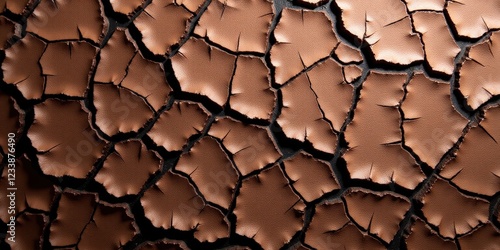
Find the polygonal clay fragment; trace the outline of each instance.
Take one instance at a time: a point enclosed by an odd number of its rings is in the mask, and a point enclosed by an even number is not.
[[[49,239],[52,246],[65,246],[75,244],[77,243],[82,232],[87,224],[91,221],[94,210],[96,208],[97,204],[95,195],[91,194],[75,194],[66,192],[62,194],[57,211],[57,216],[50,226],[50,234]]]
[[[2,91],[0,94],[0,119],[2,122],[2,126],[0,126],[0,147],[3,151],[3,153],[7,153],[9,148],[8,135],[10,133],[16,133],[19,129],[21,125],[20,122],[20,114],[16,109],[14,100],[8,95]]]
[[[27,4],[31,1],[29,0],[0,0],[0,11],[3,12],[6,10],[8,10],[13,13],[16,14],[22,14],[26,8]]]
[[[203,40],[191,38],[181,47],[179,51],[172,59],[172,67],[179,82],[181,90],[183,91],[206,96],[216,103],[221,106],[226,102],[229,92],[229,86],[232,76],[236,57],[206,44]]]
[[[42,71],[40,66],[39,61],[45,49],[45,43],[28,33],[24,38],[19,41],[5,51],[5,58],[2,64],[3,80],[7,83],[16,85],[16,86],[26,99],[40,99],[44,90],[44,79],[42,75]]]
[[[334,203],[332,204],[325,204],[318,206],[305,235],[305,243],[319,250],[334,249],[386,249],[381,243],[369,236],[361,233],[349,220],[347,217],[342,203]]]
[[[2,50],[6,48],[9,43],[7,41],[11,40],[16,31],[16,27],[14,23],[8,19],[3,16],[0,16],[0,50]]]
[[[42,73],[46,78],[45,94],[63,94],[69,96],[83,97],[87,88],[89,80],[89,76],[93,60],[97,50],[96,48],[85,42],[60,42],[56,43],[49,43],[44,53],[40,59],[40,64],[42,69]]]
[[[96,125],[107,135],[112,136],[121,133],[136,132],[144,126],[147,121],[153,117],[153,112],[147,105],[143,99],[126,89],[110,84],[94,84],[94,105],[96,109],[95,115],[96,119]]]
[[[422,10],[429,11],[443,11],[445,4],[446,0],[404,0],[408,9],[410,12]]]
[[[146,59],[138,52],[128,38],[125,31],[119,29],[115,31],[108,42],[101,51],[99,64],[97,66],[94,81],[105,83],[112,82],[112,83],[129,89],[146,99],[149,104],[156,110],[160,109],[164,104],[171,90],[170,86],[167,84],[164,72],[160,64]]]
[[[474,231],[470,234],[462,237],[458,240],[462,249],[492,249],[492,250],[500,248],[500,234],[491,224],[487,224]]]
[[[229,208],[238,179],[237,173],[226,155],[215,140],[206,136],[201,141],[197,142],[189,152],[181,156],[175,168],[177,170],[189,175],[205,198],[208,201],[218,204],[225,208]]]
[[[458,35],[474,39],[480,37],[492,29],[496,29],[500,28],[500,3],[496,0],[484,0],[479,4],[473,0],[462,0],[458,1],[449,1],[447,4],[446,10],[458,34]]]
[[[37,6],[27,21],[27,31],[32,32],[50,41],[63,40],[78,40],[81,38],[89,39],[97,43],[101,41],[105,29],[107,29],[107,18],[103,18],[103,10],[99,0],[42,0]]]
[[[472,192],[485,195],[492,196],[500,190],[500,159],[500,154],[498,154],[500,147],[500,130],[498,124],[500,124],[500,108],[493,108],[486,111],[485,118],[482,122],[480,127],[473,128],[466,134],[463,142],[457,152],[456,158],[449,162],[440,173],[444,178],[448,178],[462,189]]]
[[[349,111],[352,101],[353,90],[352,86],[345,84],[342,74],[342,68],[333,59],[329,59],[324,62],[319,64],[309,71],[305,73],[310,84],[310,87],[313,91],[316,97],[319,106],[327,119],[332,123],[333,127],[336,131],[340,131]]]
[[[16,214],[18,214],[28,208],[49,212],[54,196],[54,187],[48,178],[37,172],[35,170],[30,161],[24,157],[21,157],[15,163],[15,186],[9,185],[8,166],[4,167],[2,176],[0,180],[0,194],[3,198],[8,196],[12,190],[8,190],[8,188],[16,188],[15,192],[16,194],[16,205],[14,210]],[[10,199],[11,198],[6,198],[5,202],[0,203],[0,218],[2,221],[7,222],[10,216],[8,213]]]
[[[345,64],[355,63],[359,63],[363,61],[363,58],[360,51],[353,48],[349,46],[342,42],[341,43],[340,42],[336,48],[335,47],[334,53],[336,56],[340,61],[341,62]]]
[[[39,153],[37,156],[39,161],[40,167],[45,174],[60,177],[66,175],[72,176],[76,178],[84,178],[97,160],[101,155],[105,144],[100,140],[90,126],[87,113],[82,109],[83,103],[76,101],[62,101],[51,99],[34,106],[34,121],[28,132],[28,136],[31,141],[33,146]]]
[[[272,3],[266,0],[249,0],[245,1],[231,0],[213,0],[198,22],[194,32],[201,36],[205,36],[211,41],[235,52],[252,52],[265,53],[267,46],[267,40],[269,28],[273,17],[273,12]]]
[[[175,3],[178,5],[182,5],[187,9],[192,12],[197,12],[202,5],[203,5],[205,1],[203,0],[175,0]]]
[[[305,68],[310,66],[321,59],[326,57],[330,54],[337,43],[337,39],[333,31],[331,20],[322,12],[317,12],[284,8],[281,14],[281,17],[274,31],[276,42],[272,47],[270,52],[271,62],[275,67],[275,79],[277,84],[283,84],[291,78],[299,73]]]
[[[224,220],[223,215],[217,210],[204,204],[203,200],[196,194],[194,189],[185,178],[169,172],[167,172],[153,187],[146,191],[140,201],[144,209],[145,215],[155,227],[161,227],[166,229],[173,228],[186,231],[196,228],[195,237],[201,241],[214,241],[219,238],[227,237],[229,233],[227,224]]]
[[[218,210],[210,206],[206,206],[203,210],[200,211],[198,215],[199,221],[196,227],[196,230],[194,234],[195,238],[203,242],[214,242],[222,238],[229,236],[229,230],[228,225],[225,220],[223,214]]]
[[[468,55],[469,59],[466,59],[459,72],[459,87],[460,91],[467,100],[468,105],[474,109],[476,109],[481,105],[487,101],[494,95],[500,95],[500,45],[500,32],[494,32],[488,40],[476,45],[471,48]]]
[[[100,59],[95,72],[94,81],[104,83],[111,82],[116,85],[119,85],[127,74],[127,68],[135,54],[136,50],[132,43],[127,38],[125,31],[117,29],[112,35],[104,47],[100,51]],[[119,2],[125,2],[120,0]]]
[[[151,175],[160,169],[160,159],[151,151],[149,151],[143,143],[139,141],[132,140],[115,144],[115,152],[108,156],[104,162],[103,166],[99,171],[95,178],[96,181],[100,183],[106,188],[107,192],[117,197],[120,197],[126,195],[137,194]]]
[[[321,197],[324,194],[340,188],[332,173],[330,165],[324,162],[316,160],[311,156],[303,153],[300,153],[290,159],[284,161],[284,168],[286,173],[292,182],[291,184],[304,199],[309,202]]]
[[[189,250],[185,242],[174,240],[166,239],[164,240],[153,242],[147,242],[143,244],[138,247],[138,250]]]
[[[457,112],[452,105],[450,99],[450,86],[444,83],[431,81],[422,74],[419,74],[414,76],[407,86],[407,96],[401,106],[406,119],[403,123],[405,135],[405,144],[411,148],[420,158],[424,162],[434,168],[439,162],[443,156],[458,140],[462,136],[462,131],[466,126],[468,121]]]
[[[457,190],[446,182],[442,180],[438,179],[432,186],[422,200],[423,206],[422,211],[428,223],[433,225],[439,228],[439,234],[445,237],[452,238],[470,232],[472,229],[480,224],[488,221],[488,217],[489,203],[485,201],[474,198],[470,198],[463,195]]]
[[[213,136],[221,140],[223,145],[232,155],[232,157],[237,167],[242,175],[246,175],[256,170],[263,168],[268,164],[273,163],[281,156],[276,147],[271,139],[267,130],[262,128],[241,123],[228,118],[216,120],[209,130],[209,135]]]
[[[344,196],[347,207],[347,212],[357,224],[369,232],[378,236],[386,242],[389,243],[393,238],[399,228],[399,223],[403,220],[405,213],[410,209],[410,204],[408,200],[388,193],[374,193],[363,190],[351,192]]]
[[[376,0],[372,1],[356,0],[335,0],[334,3],[341,13],[341,21],[345,29],[353,36],[369,44],[373,53],[375,60],[396,64],[407,65],[424,59],[422,46],[417,35],[412,32],[411,22],[407,15],[405,6],[403,2],[398,0]]]
[[[127,206],[110,206],[99,204],[92,215],[92,219],[84,228],[78,245],[79,249],[119,249],[133,238],[136,233],[135,223]]]
[[[264,249],[279,249],[292,238],[293,235],[302,228],[302,217],[300,213],[304,208],[304,203],[293,192],[278,166],[275,166],[270,169],[264,171],[259,174],[243,181],[239,196],[237,198],[234,212],[237,218],[236,233],[255,239]]]
[[[144,0],[130,0],[126,1],[120,0],[110,0],[111,6],[112,6],[114,11],[120,13],[127,15],[130,15],[144,3]]]
[[[442,239],[421,220],[417,219],[411,228],[411,234],[407,237],[406,242],[408,249],[432,249],[453,250],[458,248],[452,241]]]
[[[412,14],[413,24],[417,32],[420,33],[423,44],[424,45],[425,59],[429,65],[432,71],[439,72],[450,75],[454,72],[454,65],[455,67],[454,59],[460,51],[460,49],[453,38],[451,33],[447,25],[444,15],[440,13],[430,12],[416,12]]]
[[[200,105],[187,102],[176,102],[169,110],[162,113],[157,121],[148,133],[148,135],[157,145],[162,146],[169,151],[176,151],[181,150],[186,143],[189,137],[202,131],[208,118],[208,115]]]
[[[43,231],[45,223],[48,219],[43,215],[39,214],[23,213],[17,217],[16,222],[15,231],[16,235],[15,237],[15,241],[5,240],[10,245],[11,249],[42,249],[42,245]],[[7,237],[11,236],[7,233]]]
[[[127,88],[146,99],[150,106],[155,110],[159,110],[164,105],[171,90],[170,86],[167,84],[164,72],[160,64],[144,59],[141,54],[137,52],[131,61],[127,69],[127,73],[120,86]]]
[[[231,94],[229,103],[231,108],[250,118],[264,119],[269,120],[274,108],[275,100],[276,99],[275,94],[270,88],[269,79],[269,71],[263,61],[258,58],[241,56],[237,58],[236,67],[231,86]]]
[[[318,94],[312,88],[312,81],[305,72],[296,78],[287,85],[282,88],[283,98],[283,107],[279,116],[277,122],[282,128],[286,136],[301,141],[308,141],[312,143],[313,147],[319,150],[330,153],[334,153],[337,142],[337,138],[330,123],[323,117],[323,112],[319,104]],[[336,85],[326,85],[319,85],[323,88],[331,88]],[[330,99],[325,99],[326,102],[337,101]],[[333,106],[334,110],[338,106]],[[322,84],[320,81],[318,84]]]
[[[357,80],[361,77],[363,73],[363,69],[356,65],[347,65],[342,67],[342,71],[345,83],[352,83]]]
[[[139,15],[134,21],[134,24],[142,35],[142,41],[147,48],[154,54],[159,55],[163,55],[170,51],[171,46],[177,44],[185,33],[188,20],[192,17],[192,14],[182,7],[177,5],[174,0],[153,0]]]
[[[406,80],[406,75],[396,75],[372,73],[363,84],[359,101],[352,122],[346,127],[345,138],[349,145],[349,149],[344,155],[351,178],[358,179],[365,179],[382,184],[387,184],[394,182],[406,188],[414,189],[425,177],[409,153],[404,150],[401,145],[401,133],[399,127],[400,117],[396,107],[404,96],[403,85]]]

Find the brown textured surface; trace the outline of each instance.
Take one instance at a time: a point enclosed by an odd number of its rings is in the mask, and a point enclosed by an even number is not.
[[[466,135],[463,143],[455,159],[448,163],[441,173],[442,176],[450,179],[461,188],[478,194],[493,195],[499,191],[500,183],[500,168],[499,164],[500,159],[500,155],[497,153],[500,147],[498,143],[500,136],[500,132],[498,124],[500,123],[500,108],[494,108],[487,111],[483,122],[480,127],[472,128],[470,132]]]
[[[238,168],[242,175],[246,175],[254,171],[262,168],[268,164],[275,162],[280,156],[280,154],[266,129],[254,126],[241,124],[241,123],[231,119],[225,118],[216,121],[210,129],[209,134],[221,140],[223,145],[231,154]]]
[[[130,195],[137,194],[148,178],[155,172],[159,170],[160,164],[160,160],[153,152],[148,150],[144,144],[139,141],[128,141],[115,145],[115,152],[106,158],[103,167],[95,177],[95,180],[103,185],[109,193],[117,197],[125,195]]]
[[[158,120],[148,133],[148,134],[156,144],[161,146],[170,151],[181,150],[187,141],[189,137],[200,132],[203,128],[208,116],[201,106],[193,103],[185,102],[177,102],[168,110],[162,114],[160,116]]]
[[[261,172],[258,176],[251,177],[242,184],[234,213],[238,218],[238,222],[236,226],[236,232],[242,235],[254,238],[264,249],[279,249],[282,245],[290,240],[295,233],[301,229],[302,225],[302,220],[300,212],[303,208],[303,203],[298,196],[294,194],[283,174],[276,165],[269,170]]]
[[[227,225],[221,213],[210,206],[206,206],[201,198],[197,195],[187,179],[172,173],[168,173],[155,184],[154,188],[148,190],[141,199],[141,203],[144,208],[146,217],[150,219],[154,226],[158,227],[169,228],[174,228],[182,230],[188,230],[198,228],[194,236],[201,241],[214,241],[218,238],[227,236],[228,232]]]
[[[172,66],[179,82],[182,90],[187,92],[204,95],[208,97],[217,104],[222,106],[226,101],[229,91],[229,86],[234,67],[235,57],[205,43],[203,40],[191,38],[179,51],[172,59]]]
[[[32,32],[50,41],[63,40],[69,39],[76,40],[82,37],[97,43],[104,37],[104,32],[107,26],[107,20],[101,16],[103,9],[100,0],[41,0],[39,4],[29,17],[27,21],[27,31]]]
[[[495,0],[486,0],[481,2],[481,4],[477,4],[474,0],[461,0],[456,2],[450,1],[446,9],[455,28],[460,36],[471,38],[478,38],[491,29],[496,29],[500,28],[500,13],[499,2]]]
[[[420,34],[425,53],[426,61],[432,70],[437,72],[441,72],[450,76],[454,71],[454,67],[455,65],[454,60],[460,51],[460,49],[454,40],[450,31],[449,31],[443,14],[430,12],[416,12],[412,14],[413,25],[414,25],[416,31]]]
[[[50,224],[50,243],[54,246],[62,246],[71,245],[77,243],[83,228],[85,227],[92,217],[93,212],[97,204],[95,200],[95,196],[90,194],[82,194],[64,193],[59,201],[59,205],[57,218]]]
[[[306,72],[295,79],[288,85],[282,88],[283,98],[283,108],[277,122],[282,128],[287,137],[302,141],[308,141],[316,148],[324,152],[333,153],[336,147],[336,136],[331,125],[323,116],[324,111],[319,106],[319,97],[311,86],[312,83]]]
[[[133,13],[137,8],[141,6],[143,2],[146,2],[143,0],[131,0],[127,1],[119,0],[111,0],[108,2],[110,2],[112,6],[114,11],[117,12],[128,15]]]
[[[500,189],[499,146],[500,135],[499,46],[499,0],[371,0],[47,0],[0,0],[0,141],[0,210],[0,249],[284,249],[500,249],[499,198]],[[16,243],[9,240],[10,188],[16,187]],[[12,167],[16,167],[16,181],[12,182]],[[14,133],[14,140],[8,140],[8,133]]]
[[[300,153],[292,158],[285,161],[284,164],[284,170],[289,177],[292,183],[292,185],[303,198],[308,202],[310,202],[320,197],[326,193],[331,192],[340,188],[331,171],[329,165],[324,162],[316,160],[311,156],[303,153]]]
[[[467,197],[461,194],[453,187],[443,180],[437,180],[422,200],[423,204],[422,210],[429,223],[439,228],[440,235],[451,238],[470,232],[474,228],[482,223],[488,222],[488,204],[486,201],[475,198]]]
[[[231,93],[229,103],[231,108],[250,118],[264,119],[269,120],[271,117],[276,100],[276,93],[270,89],[269,72],[263,60],[255,57],[246,57],[240,56],[237,60],[231,87]],[[254,100],[260,100],[257,102]]]
[[[170,51],[170,47],[178,43],[185,32],[188,20],[192,15],[186,10],[181,7],[174,4],[175,0],[153,0],[139,15],[134,21],[134,24],[142,35],[142,41],[145,45],[152,53],[160,55],[164,54]]]
[[[340,18],[345,29],[354,37],[368,43],[376,61],[385,61],[390,63],[407,65],[420,60],[424,59],[423,51],[418,36],[412,31],[411,22],[407,14],[404,2],[397,0],[376,0],[372,1],[354,0],[335,0],[334,3],[339,10],[341,14]]]
[[[40,99],[44,91],[44,80],[41,67],[39,61],[45,49],[45,43],[33,36],[28,34],[21,40],[5,51],[5,58],[2,64],[2,69],[4,73],[4,77],[3,80],[7,83],[14,84],[26,99]]]
[[[442,250],[449,249],[447,250],[457,249],[454,243],[450,241],[446,241],[439,237],[436,232],[435,232],[430,228],[422,221],[418,219],[416,220],[411,228],[411,232],[406,241],[408,249],[444,249]]]
[[[432,81],[427,78],[422,74],[418,74],[413,77],[407,86],[407,95],[405,100],[401,106],[407,120],[402,124],[405,132],[405,142],[420,158],[424,162],[433,168],[438,164],[442,157],[454,144],[459,139],[462,134],[462,130],[466,127],[467,120],[460,116],[450,104],[449,86],[445,83]]]
[[[376,183],[387,184],[393,182],[407,188],[415,188],[425,177],[409,153],[404,150],[401,145],[401,132],[399,127],[400,119],[397,107],[404,94],[403,85],[406,80],[406,75],[385,75],[378,73],[373,73],[367,79],[361,92],[361,98],[358,104],[354,118],[346,130],[346,139],[349,143],[349,149],[344,156],[347,163],[347,168],[352,178],[370,180]]]
[[[0,9],[3,11],[8,10],[16,14],[21,14],[27,6],[27,4],[31,1],[29,0],[1,0],[0,3]]]
[[[283,84],[302,70],[311,65],[322,58],[327,57],[332,51],[337,42],[337,38],[333,32],[331,22],[325,14],[321,12],[315,12],[304,10],[296,10],[285,8],[281,14],[280,20],[274,32],[276,43],[272,48],[270,52],[271,62],[276,69],[275,78],[277,84]]]
[[[221,205],[222,207],[229,208],[238,177],[236,171],[229,160],[215,140],[210,138],[204,138],[195,145],[189,153],[182,156],[176,166],[175,169],[189,175],[200,191],[204,196],[206,200]]]
[[[500,67],[500,45],[497,44],[500,42],[500,33],[493,33],[489,39],[472,47],[468,53],[468,57],[462,65],[460,72],[459,84],[461,93],[466,97],[468,105],[475,109],[490,99],[494,95],[500,94],[500,83],[498,78]]]
[[[350,222],[346,215],[344,207],[342,203],[334,203],[332,204],[323,204],[318,206],[314,217],[306,233],[305,239],[305,243],[317,249],[384,249],[383,245],[375,240],[375,239],[361,232]]]
[[[409,201],[400,197],[389,194],[367,192],[366,189],[349,193],[344,196],[347,209],[347,212],[353,220],[365,230],[379,237],[386,242],[390,242],[398,230],[399,226],[399,222],[403,219],[405,214],[410,207]]]
[[[40,60],[40,64],[42,69],[42,74],[46,75],[45,90],[45,94],[63,94],[69,96],[74,96],[83,97],[87,88],[89,77],[89,73],[92,65],[92,61],[96,53],[96,49],[86,42],[74,42],[70,43],[50,43],[46,49]]]
[[[254,52],[265,53],[267,46],[267,39],[269,27],[273,16],[273,11],[271,2],[264,0],[250,0],[246,1],[230,0],[216,0],[211,2],[206,11],[199,21],[194,32],[199,35],[207,38],[211,41],[235,52]],[[246,25],[251,22],[253,25]]]
[[[83,110],[82,103],[78,101],[61,101],[53,99],[37,105],[34,110],[35,114],[34,121],[28,134],[34,148],[39,152],[38,159],[42,171],[46,174],[59,177],[65,175],[72,176],[78,178],[84,178],[100,156],[105,144],[97,138],[88,121],[88,114]],[[68,121],[72,123],[72,126],[67,126]]]
[[[148,119],[153,118],[153,112],[150,110],[145,101],[138,96],[126,89],[109,84],[95,84],[93,93],[94,97],[94,105],[96,109],[95,115],[96,117],[96,125],[107,135],[112,136],[121,133],[136,132],[144,126]]]
[[[464,249],[496,249],[500,248],[500,233],[496,230],[489,224],[486,224],[463,238],[459,239],[460,246]]]

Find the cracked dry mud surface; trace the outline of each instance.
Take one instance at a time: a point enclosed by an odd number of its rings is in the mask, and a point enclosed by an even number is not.
[[[500,0],[274,0],[0,0],[0,59],[2,71],[0,86],[0,249],[489,249],[500,250]],[[8,155],[7,134],[16,134],[16,242],[8,241]]]

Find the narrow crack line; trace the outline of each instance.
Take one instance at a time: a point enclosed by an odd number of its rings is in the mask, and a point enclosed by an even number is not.
[[[233,51],[213,41],[208,37],[206,35],[204,36],[199,35],[195,33],[193,33],[190,37],[196,38],[202,40],[210,46],[218,49],[228,54],[235,56],[253,56],[261,58],[265,56],[266,55],[260,52],[250,51],[239,51],[240,37],[239,35],[237,42],[237,47],[236,51]]]
[[[322,58],[310,65],[311,66],[306,67],[299,72],[294,76],[293,76],[278,87],[277,89],[280,89],[288,85],[292,82],[302,74],[305,73],[309,71],[318,65],[324,62],[330,58],[330,55],[327,56]]]
[[[289,186],[298,197],[300,198],[299,201],[301,200],[307,205],[308,203],[301,193],[295,188],[293,184],[296,182],[292,180],[286,171],[284,162],[283,162],[279,164],[279,168],[280,168],[284,176],[288,183],[287,186]],[[296,205],[298,202],[292,206],[292,207]]]
[[[174,49],[168,54],[167,59],[167,60],[172,58],[179,50],[194,34],[194,30],[197,25],[200,18],[207,9],[210,4],[211,4],[212,0],[206,0],[202,6],[200,8],[198,14],[192,17],[189,26],[188,30],[184,35],[180,42],[178,43],[178,47]]]
[[[466,133],[465,131],[470,127],[471,123],[470,121],[464,130],[462,135],[459,139],[443,156],[430,175],[429,175],[413,190],[411,195],[408,197],[411,202],[410,213],[405,217],[415,216],[419,216],[415,212],[415,202],[421,202],[425,195],[425,194],[429,189],[431,185],[438,177],[441,170],[444,166],[453,156],[456,152],[464,137]],[[406,222],[401,224],[399,229],[396,235],[403,237],[405,232],[412,224],[412,220],[407,220]],[[422,220],[427,221],[424,217]]]
[[[490,132],[489,134],[489,131],[480,124],[478,124],[478,127],[482,129],[482,131],[484,131],[497,145],[498,143],[498,142]]]
[[[383,246],[387,247],[390,245],[377,235],[371,232],[367,229],[366,229],[356,222],[352,216],[350,215],[345,197],[343,196],[341,197],[342,203],[342,204],[344,207],[345,212],[346,216],[353,225],[357,227],[357,228],[360,232],[364,232],[368,235],[382,244]]]
[[[232,73],[229,82],[228,91],[228,95],[226,99],[226,101],[224,105],[224,109],[230,109],[230,99],[232,95],[232,92],[233,82],[237,68],[237,64],[239,57],[236,57],[234,60]]]
[[[78,237],[78,239],[75,245],[78,246],[82,238],[83,234],[88,226],[92,223],[95,223],[94,218],[94,216],[98,206],[99,206],[99,204],[96,200],[96,203],[94,207],[89,220],[85,225],[80,233]]]
[[[322,117],[322,119],[328,123],[332,133],[336,133],[338,132],[334,129],[333,124],[326,116],[324,111],[321,106],[318,99],[318,96],[314,90],[312,86],[312,83],[309,77],[307,72],[306,71],[305,75],[309,84],[309,87],[312,93],[314,94],[315,98],[316,104],[321,113]]]

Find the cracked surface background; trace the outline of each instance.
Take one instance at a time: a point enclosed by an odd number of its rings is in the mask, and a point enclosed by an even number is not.
[[[500,1],[444,0],[274,0],[244,0],[0,0],[0,57],[2,72],[0,86],[0,155],[2,175],[0,182],[0,249],[438,249],[500,249],[500,45]],[[16,132],[17,242],[7,241],[7,133]]]

